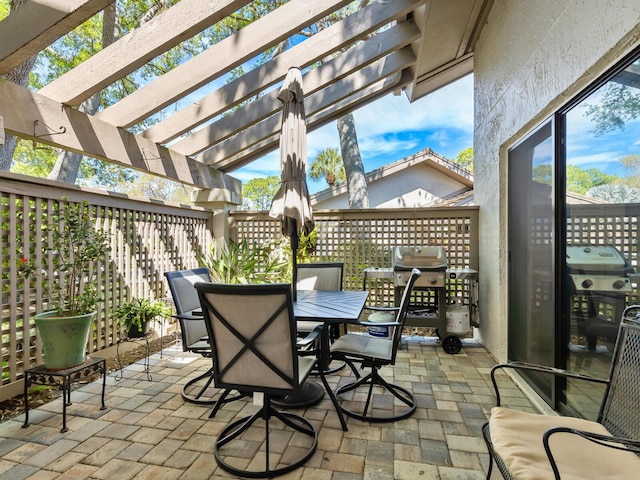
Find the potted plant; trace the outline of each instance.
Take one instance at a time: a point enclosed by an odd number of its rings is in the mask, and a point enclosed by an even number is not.
[[[113,312],[113,317],[126,331],[128,338],[138,338],[143,336],[148,332],[148,323],[159,317],[166,317],[172,314],[171,307],[162,301],[135,297],[116,308]]]
[[[42,252],[49,257],[49,269],[37,269],[31,260],[24,258],[19,259],[19,270],[27,277],[42,272],[47,289],[49,310],[35,315],[34,320],[42,341],[45,357],[45,365],[47,369],[58,370],[68,368],[81,364],[85,359],[87,342],[91,326],[96,313],[98,303],[102,300],[97,283],[100,270],[96,262],[103,260],[110,250],[109,235],[106,231],[95,228],[91,215],[91,207],[88,202],[72,203],[66,198],[62,198],[57,212],[50,216],[48,224],[45,229],[51,242]],[[52,272],[51,277],[47,278],[46,271]]]

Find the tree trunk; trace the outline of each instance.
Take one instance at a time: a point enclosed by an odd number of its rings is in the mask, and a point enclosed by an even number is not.
[[[363,164],[359,149],[355,124],[354,119],[352,114],[348,114],[337,120],[337,126],[340,139],[341,151],[347,178],[347,183],[349,208],[369,208],[369,199]]]
[[[37,55],[34,55],[7,74],[3,76],[6,80],[27,88],[30,73],[36,61]],[[0,144],[0,170],[9,171],[10,169],[13,157],[18,140],[15,136],[7,134],[6,135],[4,144]],[[11,4],[11,12],[16,11],[28,2],[28,0],[14,0]]]
[[[60,150],[56,163],[48,176],[49,179],[70,184],[75,184],[83,156],[78,153],[62,150]],[[102,32],[102,50],[115,42],[116,37],[116,28],[117,12],[115,6],[115,2],[104,9],[103,13]],[[90,115],[94,115],[100,106],[101,94],[99,91],[79,106],[79,110]]]

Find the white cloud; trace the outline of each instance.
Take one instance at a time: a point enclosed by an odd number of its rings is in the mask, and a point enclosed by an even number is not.
[[[354,112],[357,129],[369,135],[378,135],[409,130],[417,130],[455,128],[473,131],[473,75],[468,75],[460,80],[438,90],[410,104],[404,93],[398,96],[388,95]]]

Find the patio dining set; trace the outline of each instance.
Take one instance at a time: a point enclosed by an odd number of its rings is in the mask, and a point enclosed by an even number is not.
[[[250,394],[260,409],[251,415],[230,423],[217,437],[214,450],[216,460],[221,468],[235,475],[256,478],[282,475],[302,466],[316,452],[318,433],[310,421],[290,410],[319,402],[326,392],[335,408],[343,432],[349,430],[344,415],[368,422],[391,422],[409,417],[416,409],[416,399],[411,391],[386,381],[378,372],[383,366],[394,365],[414,283],[421,274],[417,268],[413,271],[398,307],[366,307],[368,291],[342,291],[343,264],[339,263],[297,265],[297,293],[294,301],[290,284],[240,285],[211,283],[206,268],[166,273],[181,329],[183,349],[212,358],[212,368],[185,383],[182,394],[185,401],[212,406],[210,418],[214,417],[224,404]],[[299,457],[286,465],[270,465],[270,422],[272,418],[311,439]],[[263,420],[266,450],[264,467],[258,470],[241,469],[225,460],[226,455],[242,444],[243,435],[256,435],[250,427]],[[380,338],[353,332],[339,335],[337,330],[350,324],[383,326],[391,330],[391,338]],[[355,380],[333,391],[326,378],[335,362],[352,370]],[[400,402],[391,415],[379,413],[375,400],[381,388]],[[388,319],[376,323],[359,320],[364,308],[375,309]],[[360,402],[339,401],[338,397],[361,389],[367,393],[363,408]],[[307,380],[312,373],[320,379],[322,386]],[[208,394],[212,384],[223,393]],[[370,370],[367,375],[361,376],[359,368]]]

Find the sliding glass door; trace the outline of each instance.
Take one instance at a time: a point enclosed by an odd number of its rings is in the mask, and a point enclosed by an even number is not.
[[[527,361],[579,371],[594,376],[606,378],[621,316],[625,306],[638,303],[638,253],[640,210],[640,50],[624,60],[608,74],[510,150],[508,155],[509,309],[508,353],[511,360]],[[530,376],[526,379],[555,409],[568,411],[587,418],[595,418],[603,390],[574,381],[553,383],[541,377]]]
[[[508,349],[510,360],[526,361],[548,365],[554,364],[555,327],[553,322],[555,304],[554,281],[555,272],[554,263],[555,234],[554,223],[554,186],[555,182],[552,128],[550,121],[509,152],[509,191],[508,200],[509,210],[508,221],[509,243],[509,314]],[[549,399],[552,391],[549,379],[534,377],[529,379],[542,396]]]

